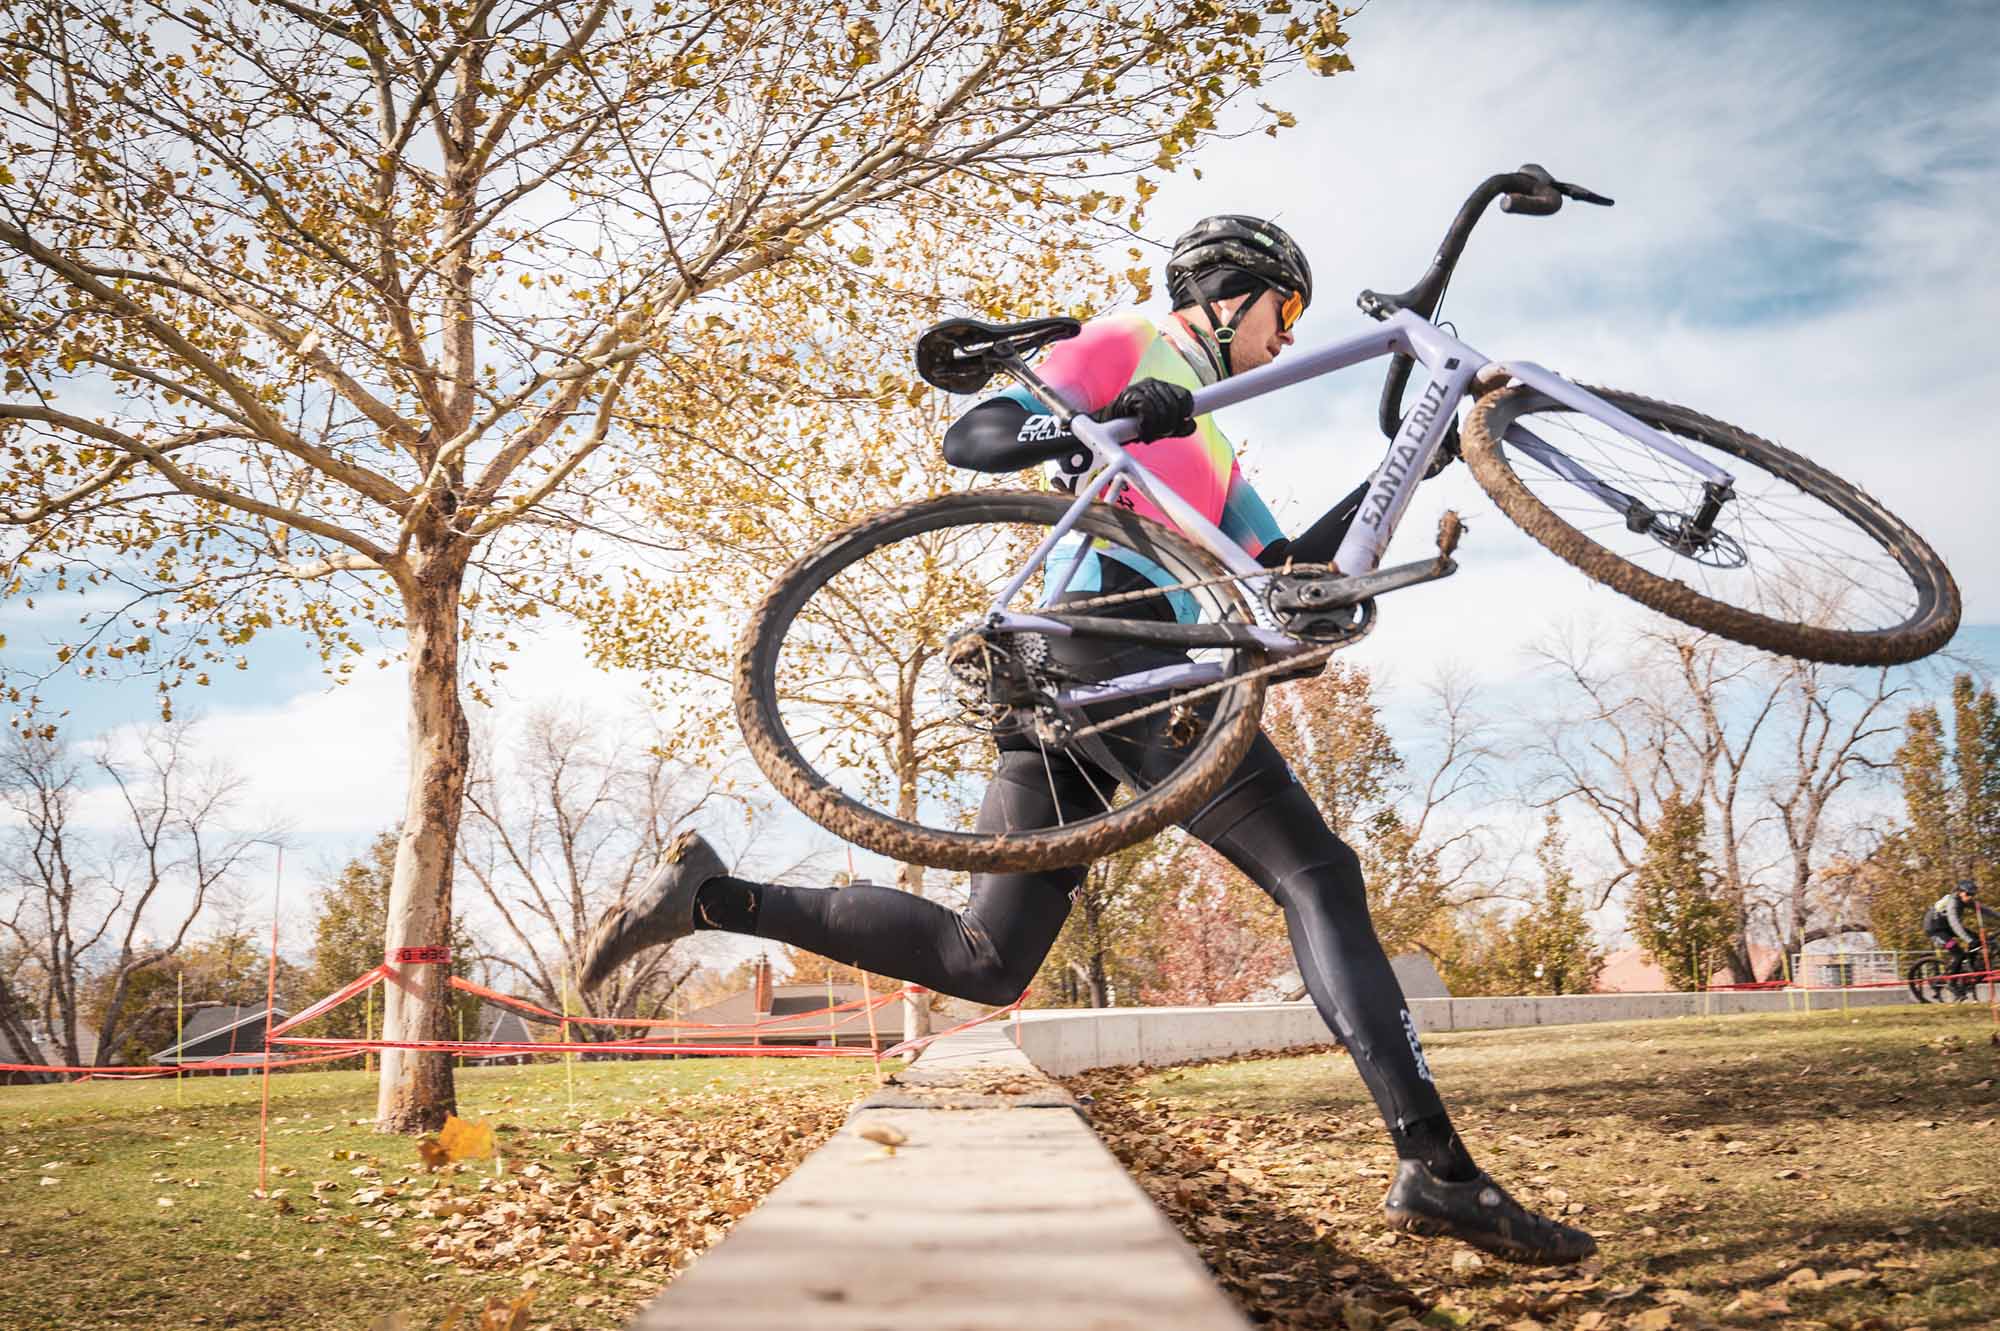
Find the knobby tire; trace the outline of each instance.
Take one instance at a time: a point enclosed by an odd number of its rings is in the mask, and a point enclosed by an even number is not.
[[[1524,484],[1509,461],[1504,436],[1512,422],[1556,403],[1529,387],[1519,385],[1481,395],[1467,419],[1462,452],[1479,484],[1507,517],[1547,549],[1604,585],[1676,620],[1755,647],[1810,660],[1858,666],[1903,664],[1942,648],[1956,630],[1961,612],[1959,589],[1940,559],[1920,536],[1864,492],[1799,455],[1731,425],[1672,404],[1613,390],[1589,388],[1589,392],[1647,424],[1686,435],[1777,477],[1839,512],[1892,556],[1918,592],[1918,609],[1905,622],[1885,630],[1850,631],[1783,621],[1704,596],[1685,582],[1660,576],[1609,551],[1549,508]]]
[[[990,522],[1054,525],[1069,509],[1069,496],[990,489],[921,500],[883,511],[837,532],[787,567],[752,614],[741,643],[733,686],[738,721],[752,757],[780,794],[823,827],[850,842],[902,862],[979,872],[1029,872],[1089,863],[1141,841],[1196,812],[1246,756],[1258,733],[1267,680],[1254,676],[1221,693],[1217,711],[1188,756],[1165,781],[1135,793],[1127,803],[1091,817],[1039,830],[993,834],[935,828],[899,818],[851,798],[814,769],[785,730],[776,678],[785,633],[816,590],[869,554],[898,540],[951,526]],[[1241,587],[1227,581],[1228,570],[1206,552],[1162,524],[1110,504],[1092,504],[1076,528],[1155,555],[1157,563],[1193,578],[1221,579],[1220,594],[1235,599],[1242,618],[1250,618]],[[1248,670],[1263,664],[1263,653],[1242,651]]]

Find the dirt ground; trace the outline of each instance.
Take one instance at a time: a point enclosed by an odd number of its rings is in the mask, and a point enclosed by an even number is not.
[[[1964,1331],[2000,1326],[2000,1053],[1987,1010],[1911,1008],[1443,1034],[1425,1039],[1429,1061],[1462,1134],[1483,1166],[1525,1203],[1560,1214],[1599,1237],[1600,1256],[1572,1269],[1515,1268],[1445,1240],[1418,1240],[1389,1232],[1379,1211],[1394,1159],[1352,1063],[1338,1050],[1156,1070],[1113,1069],[1073,1079],[1101,1133],[1261,1326],[1382,1331],[1432,1327],[1638,1331],[1735,1327],[1772,1331]]]

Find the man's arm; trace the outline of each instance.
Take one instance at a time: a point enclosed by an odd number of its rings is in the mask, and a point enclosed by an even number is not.
[[[1044,409],[1036,413],[1011,395],[1002,395],[979,403],[953,422],[943,437],[943,453],[952,466],[991,472],[1002,472],[1026,469],[1081,447],[1072,433]]]
[[[1331,563],[1369,490],[1371,481],[1365,480],[1317,520],[1296,539],[1280,538],[1264,548],[1256,557],[1265,567],[1279,567],[1289,559],[1303,563]]]
[[[989,472],[1022,470],[1067,455],[1080,455],[1068,470],[1080,472],[1089,464],[1088,450],[1024,387],[1016,386],[974,406],[946,429],[942,451],[950,465]],[[1135,387],[1131,382],[1145,339],[1138,337],[1131,321],[1114,318],[1091,321],[1077,336],[1055,344],[1039,366],[1039,376],[1072,410],[1104,419],[1116,414],[1139,414],[1136,408],[1107,414],[1105,409],[1119,407],[1123,392]]]
[[[1946,919],[1954,934],[1969,947],[1976,947],[1978,943],[1977,933],[1965,923],[1962,905],[1955,894],[1947,898]],[[1985,908],[1976,906],[1977,911]]]

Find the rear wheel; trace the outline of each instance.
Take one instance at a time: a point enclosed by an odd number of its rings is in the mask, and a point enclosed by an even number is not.
[[[1131,845],[1192,813],[1239,763],[1256,737],[1266,684],[1264,652],[1252,646],[1209,646],[1182,653],[1093,637],[1119,665],[1094,673],[1072,664],[1086,639],[990,633],[984,621],[1006,584],[1070,509],[1067,496],[998,490],[944,496],[889,509],[834,534],[785,570],[749,620],[734,681],[738,719],[752,756],[780,793],[823,827],[856,844],[904,862],[973,871],[1029,871],[1085,863]],[[1102,618],[1153,610],[1155,622],[1238,627],[1252,620],[1247,590],[1211,555],[1160,524],[1112,505],[1092,504],[1046,564],[1005,608],[1011,612]],[[1000,743],[1038,753],[1051,789],[1088,782],[1088,807],[1055,826],[981,832],[973,828]],[[1193,662],[1208,672],[1198,685],[1059,706],[1069,689],[1150,666]],[[1093,591],[1106,565],[1155,569],[1156,583],[1132,575],[1141,590],[1110,594]],[[1121,786],[1098,760],[1145,748],[1147,780]],[[1045,607],[1065,569],[1076,567],[1068,598],[1060,607]]]
[[[1839,664],[1884,665],[1913,661],[1944,646],[1960,622],[1960,592],[1939,558],[1918,535],[1868,495],[1804,458],[1733,426],[1677,406],[1611,390],[1586,390],[1735,477],[1729,497],[1716,507],[1699,474],[1654,450],[1635,435],[1521,385],[1482,396],[1468,418],[1462,451],[1476,478],[1505,514],[1545,547],[1605,585],[1680,621],[1768,651]]]
[[[1943,1002],[1946,988],[1943,963],[1937,957],[1924,957],[1912,964],[1907,973],[1908,985],[1913,996],[1920,1003]]]

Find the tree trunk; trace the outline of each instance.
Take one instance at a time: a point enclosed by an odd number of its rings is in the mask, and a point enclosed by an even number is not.
[[[21,1062],[34,1062],[37,1055],[37,1045],[30,1037],[25,1013],[12,991],[5,974],[0,974],[0,1036],[5,1038],[7,1047],[16,1051]],[[20,1074],[31,1083],[53,1082],[59,1079],[53,1074],[39,1073]]]
[[[450,941],[452,875],[469,758],[469,734],[459,689],[459,608],[465,559],[455,551],[412,557],[412,581],[404,586],[409,658],[409,759],[407,804],[395,861],[385,936],[385,960],[399,947],[447,947]],[[451,1058],[447,1053],[384,1049],[376,1126],[382,1132],[435,1131],[456,1107]],[[449,1040],[449,966],[434,964],[397,965],[384,989],[383,1036],[389,1041]]]

